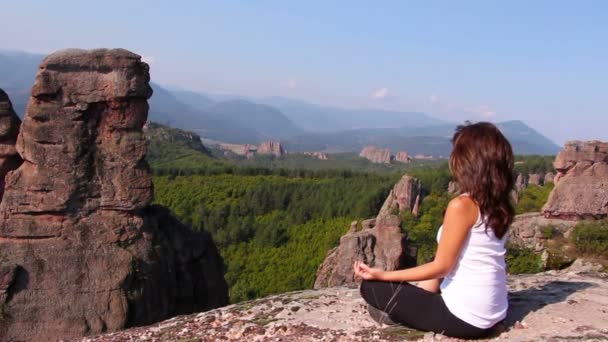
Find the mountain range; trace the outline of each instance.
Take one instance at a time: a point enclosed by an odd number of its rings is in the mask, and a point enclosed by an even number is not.
[[[411,154],[448,156],[451,148],[450,138],[457,124],[437,119],[425,113],[393,111],[374,109],[350,109],[312,104],[304,101],[280,97],[255,98],[237,95],[219,95],[168,88],[152,82],[154,94],[149,101],[150,105],[149,120],[170,126],[193,131],[205,138],[231,143],[246,144],[257,144],[266,140],[280,140],[289,151],[355,152],[370,144],[396,151],[406,150]],[[0,51],[0,87],[8,93],[18,114],[22,116],[25,110],[34,76],[43,55],[11,51]],[[511,142],[517,154],[536,154],[549,155],[557,153],[559,146],[521,121],[507,121],[496,124]]]

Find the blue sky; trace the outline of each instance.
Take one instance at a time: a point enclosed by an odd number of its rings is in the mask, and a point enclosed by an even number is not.
[[[608,139],[608,1],[287,1],[107,1],[93,3],[88,1],[20,1],[4,2],[0,16],[0,48],[46,53],[63,48],[123,47],[141,54],[150,63],[153,80],[159,83],[208,92],[264,96],[281,95],[317,103],[353,107],[370,107],[426,112],[441,119],[459,121],[467,119],[496,121],[521,119],[560,144],[569,139]]]

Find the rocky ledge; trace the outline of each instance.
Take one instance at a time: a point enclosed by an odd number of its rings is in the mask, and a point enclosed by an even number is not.
[[[356,287],[334,287],[317,290],[308,290],[283,294],[228,306],[203,313],[176,317],[152,326],[136,328],[116,333],[88,338],[82,341],[220,341],[395,341],[412,340],[435,341],[458,341],[441,335],[410,330],[403,327],[388,327],[377,324],[367,314],[365,303],[361,298]],[[583,267],[577,270],[551,271],[539,274],[511,276],[509,280],[510,296],[510,310],[508,318],[491,338],[500,341],[558,341],[573,340],[598,341],[608,339],[608,275],[586,271]]]

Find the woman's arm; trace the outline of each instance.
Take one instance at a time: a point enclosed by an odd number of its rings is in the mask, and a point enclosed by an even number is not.
[[[461,250],[472,226],[474,225],[478,218],[478,208],[471,198],[467,196],[460,196],[450,201],[444,219],[443,228],[436,255],[433,261],[423,265],[408,269],[393,271],[385,271],[369,267],[363,263],[355,261],[354,268],[355,275],[368,280],[395,281],[418,281],[441,278],[448,274],[457,262]]]

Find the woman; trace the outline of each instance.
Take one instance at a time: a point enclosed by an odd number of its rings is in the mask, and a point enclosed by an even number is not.
[[[361,295],[373,307],[386,313],[391,320],[417,329],[431,331],[458,338],[478,338],[486,336],[496,324],[505,318],[508,306],[506,280],[505,253],[506,232],[513,220],[514,210],[510,201],[510,192],[513,187],[513,155],[511,145],[493,124],[483,122],[458,127],[452,139],[453,149],[449,162],[450,169],[462,192],[448,204],[443,223],[437,234],[438,248],[433,261],[413,268],[394,271],[381,271],[357,261],[354,265],[355,275],[362,278]],[[418,287],[407,282],[420,282]]]

